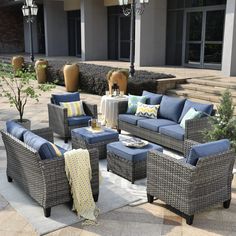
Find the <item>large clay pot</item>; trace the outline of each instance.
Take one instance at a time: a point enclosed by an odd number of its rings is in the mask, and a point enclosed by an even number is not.
[[[35,66],[36,76],[39,84],[41,84],[46,83],[47,79],[47,75],[46,72],[48,64],[48,61],[43,59],[40,59],[36,61]]]
[[[11,61],[14,71],[21,70],[24,64],[24,58],[21,56],[15,56],[11,59],[13,60]]]
[[[69,92],[74,92],[78,91],[79,81],[79,66],[76,64],[66,64],[63,69],[65,85],[66,87],[66,91]]]
[[[127,85],[128,79],[126,75],[125,74],[125,73],[118,71],[114,71],[111,75],[108,81],[109,85],[109,93],[112,94],[112,86],[115,82],[119,87],[119,90],[121,91],[125,91],[124,92],[125,95],[127,91]]]

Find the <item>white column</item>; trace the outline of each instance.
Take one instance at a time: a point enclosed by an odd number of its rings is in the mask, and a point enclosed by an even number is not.
[[[104,5],[104,0],[81,0],[81,40],[82,60],[106,60],[108,56],[107,28],[107,9]]]
[[[138,66],[160,66],[165,65],[166,51],[166,36],[167,14],[167,0],[150,0],[148,5],[147,5],[142,16],[136,15],[136,23],[135,56],[135,64]]]
[[[64,10],[64,2],[62,1],[50,1],[44,0],[44,13],[45,35],[46,56],[67,56],[68,54],[68,33],[67,14]]]
[[[225,23],[224,36],[223,52],[222,63],[222,71],[224,75],[229,76],[236,76],[236,0],[227,0],[226,11]]]

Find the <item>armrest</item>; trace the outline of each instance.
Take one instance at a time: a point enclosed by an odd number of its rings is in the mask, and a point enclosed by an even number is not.
[[[97,105],[95,104],[91,104],[87,102],[83,101],[83,107],[86,115],[92,116],[93,118],[97,118]]]
[[[205,141],[204,135],[204,131],[211,129],[211,125],[209,119],[209,117],[201,117],[203,118],[196,119],[186,120],[185,125],[185,139],[189,139],[197,142],[202,143]]]
[[[67,109],[57,105],[53,104],[48,104],[48,109],[49,123],[50,127],[54,125],[52,124],[58,123],[62,124],[66,124],[67,122]]]
[[[161,152],[155,151],[153,150],[148,153],[147,162],[147,182],[155,180],[155,182],[163,183],[163,181],[172,185],[180,186],[184,183],[185,184],[193,182],[194,178],[196,174],[196,167],[189,164],[184,161],[186,160],[179,160],[169,156]]]
[[[44,128],[33,130],[31,131],[35,134],[38,135],[43,138],[53,143],[54,139],[53,141],[53,132],[51,128],[49,127],[45,128]]]
[[[118,104],[118,114],[122,114],[126,113],[128,106],[128,101],[119,101]]]
[[[188,140],[188,139],[184,141],[184,156],[185,158],[189,155],[190,149],[191,151],[192,146],[199,144],[198,142],[192,140]]]

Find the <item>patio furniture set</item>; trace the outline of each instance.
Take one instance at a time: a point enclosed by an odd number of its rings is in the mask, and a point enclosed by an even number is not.
[[[180,212],[188,224],[192,224],[194,213],[222,202],[225,208],[229,208],[231,196],[231,184],[233,176],[232,172],[236,154],[231,150],[229,140],[222,140],[204,144],[202,130],[210,127],[208,116],[214,113],[212,104],[202,104],[183,99],[179,99],[167,96],[144,91],[142,96],[129,96],[129,99],[118,102],[118,122],[117,131],[106,128],[92,130],[88,125],[88,121],[93,117],[97,118],[97,109],[96,105],[81,102],[78,93],[73,93],[61,95],[52,95],[51,102],[48,106],[50,128],[30,131],[13,122],[7,122],[7,131],[1,131],[7,154],[7,177],[9,182],[15,181],[34,199],[42,206],[46,217],[50,216],[51,207],[67,202],[71,202],[70,188],[65,174],[63,154],[65,150],[53,144],[53,132],[62,136],[66,143],[71,135],[72,149],[83,148],[89,150],[92,170],[92,178],[91,183],[94,200],[98,201],[99,189],[99,159],[107,158],[107,170],[127,179],[132,183],[139,179],[147,177],[147,197],[150,204],[156,197]],[[119,133],[123,130],[149,141],[143,147],[133,148],[125,146],[123,140],[119,141]],[[162,146],[184,153],[185,158],[178,160],[164,154]],[[84,115],[72,116],[76,109]],[[73,103],[80,102],[77,108]],[[69,107],[66,103],[72,103]]]

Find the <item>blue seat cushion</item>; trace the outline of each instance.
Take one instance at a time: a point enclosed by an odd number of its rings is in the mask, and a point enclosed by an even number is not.
[[[130,161],[135,161],[146,160],[148,151],[153,149],[158,151],[163,152],[163,148],[161,146],[154,144],[150,143],[144,147],[142,148],[133,148],[127,147],[120,142],[114,142],[107,145],[107,151],[111,152],[120,157]]]
[[[6,128],[8,133],[9,133],[16,138],[22,141],[23,141],[23,137],[24,133],[28,130],[26,129],[19,124],[13,121],[7,121],[6,124]]]
[[[182,113],[179,119],[179,122],[181,122],[181,121],[185,115],[190,109],[190,108],[194,108],[196,111],[200,111],[206,114],[207,115],[211,115],[213,108],[213,104],[204,104],[195,102],[188,100],[187,99],[184,105]]]
[[[50,142],[43,138],[35,134],[30,131],[26,131],[24,134],[24,143],[36,150],[39,154],[42,160],[49,159],[56,159],[54,158],[58,156],[57,155],[54,149],[50,143]]]
[[[112,139],[118,139],[119,137],[119,136],[118,132],[111,129],[105,128],[102,129],[104,130],[98,133],[94,133],[88,130],[88,128],[76,128],[78,129],[74,129],[70,132],[72,132],[72,136],[75,137],[83,138],[88,144],[93,144],[105,141],[108,141]]]
[[[52,100],[54,104],[59,105],[60,105],[60,102],[71,102],[78,101],[80,100],[80,96],[79,92],[74,92],[74,93],[58,94],[52,94]]]
[[[177,123],[173,121],[165,119],[157,118],[159,119],[151,119],[139,120],[138,122],[138,126],[146,129],[154,131],[159,132],[159,128],[163,126],[174,125],[178,124]]]
[[[147,118],[134,115],[130,114],[120,114],[119,116],[119,120],[125,122],[126,122],[133,125],[137,125],[137,123],[139,120],[143,120],[147,119]]]
[[[160,133],[165,135],[176,139],[179,140],[183,141],[184,139],[185,131],[178,123],[177,125],[173,125],[165,126],[160,127],[159,131]]]
[[[166,96],[164,95],[162,99],[160,104],[159,115],[162,118],[168,119],[173,121],[178,122],[180,116],[182,112],[185,101],[185,99],[179,99],[174,97]]]
[[[202,144],[194,145],[190,151],[189,155],[187,158],[186,162],[192,165],[196,166],[197,163],[200,158],[202,158],[214,155],[220,154],[220,153],[228,151],[230,148],[230,141],[227,139],[223,139],[221,140],[215,141],[207,143]]]
[[[74,126],[79,125],[88,124],[88,121],[93,117],[89,116],[75,116],[73,117],[69,117],[67,118],[69,126]]]
[[[156,105],[161,103],[162,97],[164,95],[158,94],[157,94],[150,92],[144,90],[142,94],[142,96],[146,96],[147,97],[146,104],[152,105]]]

